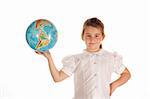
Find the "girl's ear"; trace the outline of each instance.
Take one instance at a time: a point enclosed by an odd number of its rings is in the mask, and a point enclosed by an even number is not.
[[[83,41],[85,41],[84,35],[82,38]]]
[[[85,40],[84,35],[83,31],[81,37],[84,42]]]
[[[105,36],[103,33],[103,38],[102,41],[105,37]]]

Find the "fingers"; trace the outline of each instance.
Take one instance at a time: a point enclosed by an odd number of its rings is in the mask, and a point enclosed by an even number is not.
[[[47,56],[51,54],[50,53],[48,50],[44,52],[40,52],[36,50],[35,53],[41,55]]]
[[[35,53],[39,54],[38,50],[37,52],[36,50]]]
[[[109,95],[111,96],[113,91],[113,87],[111,82],[110,87],[110,91]]]
[[[35,53],[40,54],[41,54],[43,53],[36,50]]]
[[[111,97],[112,93],[111,90],[109,94]]]

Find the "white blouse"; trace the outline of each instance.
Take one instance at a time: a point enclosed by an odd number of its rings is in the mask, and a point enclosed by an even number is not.
[[[110,99],[109,93],[110,91],[110,87],[109,87],[111,80],[111,74],[114,72],[118,74],[120,74],[124,71],[125,67],[122,62],[122,57],[116,53],[112,53],[107,51],[103,49],[100,50],[100,51],[92,53],[88,52],[85,50],[84,49],[83,53],[69,56],[63,58],[65,59],[62,60],[63,66],[62,71],[68,75],[70,76],[74,73],[74,77],[75,93],[74,99]]]

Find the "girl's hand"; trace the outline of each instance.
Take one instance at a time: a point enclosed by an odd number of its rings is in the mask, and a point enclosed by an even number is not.
[[[50,52],[48,51],[42,52],[36,51],[34,52],[40,55],[42,55],[47,58],[50,57]]]
[[[111,82],[110,87],[110,96],[111,96],[113,92],[114,92],[116,88],[113,82],[112,84]]]

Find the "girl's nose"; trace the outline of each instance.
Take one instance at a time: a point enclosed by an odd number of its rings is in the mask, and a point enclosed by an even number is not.
[[[97,41],[95,37],[91,37],[90,40],[91,43],[95,43]]]

